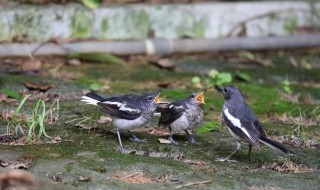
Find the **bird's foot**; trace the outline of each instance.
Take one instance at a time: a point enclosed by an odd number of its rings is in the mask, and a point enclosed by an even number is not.
[[[190,138],[189,137],[188,142],[195,145],[200,145],[201,143],[197,141],[192,138]]]
[[[147,141],[142,139],[136,138],[138,137],[134,137],[132,138],[128,138],[133,142],[146,143],[147,143]]]
[[[121,148],[118,150],[121,154],[135,154],[136,152],[136,150],[127,149]]]
[[[174,145],[178,145],[178,142],[174,141],[172,137],[171,139],[169,136],[168,140],[170,141],[170,144]]]
[[[228,158],[219,158],[215,159],[215,161],[224,162],[233,162],[234,163],[238,161],[234,160],[231,160],[227,157]]]

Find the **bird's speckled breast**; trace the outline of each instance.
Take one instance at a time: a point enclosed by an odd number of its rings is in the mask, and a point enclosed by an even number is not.
[[[203,109],[201,107],[197,106],[191,106],[193,107],[188,107],[190,108],[186,110],[186,115],[188,119],[189,123],[188,129],[193,129],[202,122],[204,114]]]

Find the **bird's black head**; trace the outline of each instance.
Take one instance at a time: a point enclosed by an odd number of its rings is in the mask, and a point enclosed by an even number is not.
[[[199,105],[205,104],[204,99],[204,93],[203,91],[201,92],[193,93],[188,97],[191,99],[191,103],[193,103]]]
[[[224,98],[226,101],[234,99],[235,100],[242,100],[243,98],[242,92],[236,87],[232,85],[228,85],[226,86],[215,86],[216,89],[223,94]]]

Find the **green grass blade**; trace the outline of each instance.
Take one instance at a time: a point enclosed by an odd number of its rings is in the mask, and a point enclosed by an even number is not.
[[[20,103],[19,105],[13,114],[13,116],[11,117],[15,118],[16,117],[18,113],[20,113],[21,108],[24,104],[27,99],[32,95],[30,94],[28,95],[26,95]]]

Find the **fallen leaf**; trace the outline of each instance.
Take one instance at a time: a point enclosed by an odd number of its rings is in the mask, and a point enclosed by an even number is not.
[[[42,82],[24,82],[23,84],[30,90],[38,90],[44,92],[54,87],[54,84],[50,83]]]
[[[27,58],[29,59],[24,59],[21,64],[21,70],[24,71],[39,71],[41,68],[42,63],[40,59],[32,58]]]
[[[78,127],[79,127],[79,128],[91,130],[92,129],[99,128],[97,126],[93,125],[92,126],[85,124],[77,124],[73,126]]]
[[[98,120],[96,121],[100,124],[110,123],[112,120],[112,118],[107,116],[100,116]]]
[[[81,61],[78,59],[72,58],[74,59],[71,59],[67,60],[67,64],[73,66],[77,66],[81,65]]]
[[[158,143],[165,144],[171,144],[170,140],[161,138],[157,140],[160,142]]]
[[[191,160],[184,160],[184,162],[190,164],[188,165],[202,166],[207,165],[207,163],[203,161]]]
[[[16,164],[12,164],[8,166],[8,168],[15,169],[23,169],[27,170],[29,167],[30,166],[25,163],[18,163]]]
[[[164,58],[165,59],[161,59],[151,60],[150,63],[162,69],[165,69],[170,70],[174,69],[175,65],[174,64],[170,59]]]
[[[79,181],[88,182],[92,180],[91,177],[89,177],[79,176]]]

